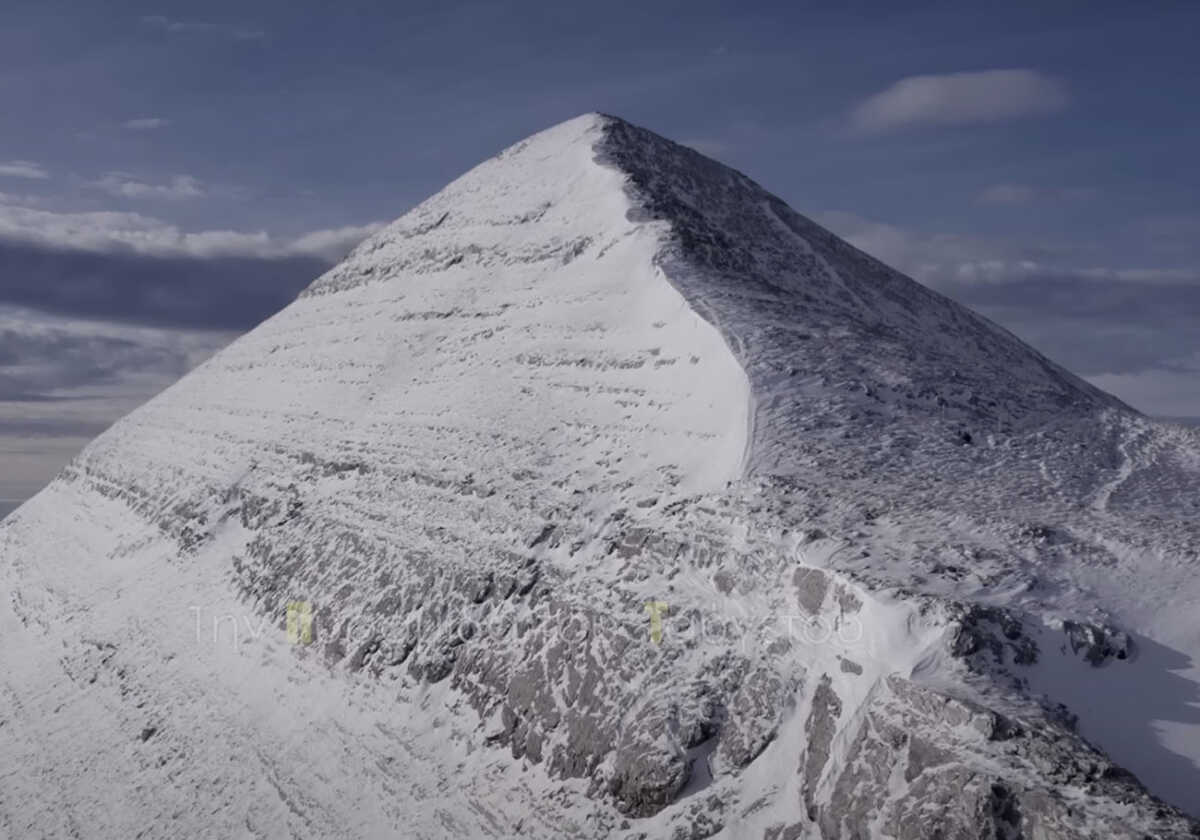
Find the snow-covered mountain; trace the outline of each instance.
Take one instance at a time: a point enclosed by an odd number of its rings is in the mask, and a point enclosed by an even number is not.
[[[1197,837],[1200,812],[1200,575],[1200,430],[1150,421],[1051,363],[1004,330],[855,250],[733,170],[618,119],[589,114],[531,137],[479,166],[361,245],[291,305],[98,438],[48,488],[0,524],[0,837],[416,838]]]

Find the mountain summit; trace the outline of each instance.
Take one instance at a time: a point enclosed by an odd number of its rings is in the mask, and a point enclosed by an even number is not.
[[[729,838],[1195,837],[1200,764],[1196,609],[1200,432],[1150,421],[1046,359],[1001,328],[854,249],[733,170],[615,117],[585,115],[528,138],[475,168],[362,244],[286,308],[101,435],[48,488],[0,524],[0,829],[14,836]]]

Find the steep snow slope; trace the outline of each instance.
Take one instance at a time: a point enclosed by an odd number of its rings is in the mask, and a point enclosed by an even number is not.
[[[290,306],[100,437],[48,488],[0,526],[0,829],[14,836],[405,837],[845,837],[1186,836],[1196,825],[1146,793],[1121,764],[1178,807],[1200,814],[1200,720],[1194,623],[1200,435],[1146,420],[1042,358],[1004,331],[850,248],[735,172],[620,120],[589,115],[552,128],[480,165],[361,246]]]

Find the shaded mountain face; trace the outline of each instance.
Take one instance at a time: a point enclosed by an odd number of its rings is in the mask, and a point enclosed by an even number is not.
[[[0,830],[20,835],[154,836],[371,837],[1091,837],[1192,836],[1200,753],[1194,632],[1200,434],[1145,419],[1054,365],[998,327],[849,247],[734,171],[618,119],[590,114],[535,135],[474,169],[364,243],[288,307],[101,436],[48,488],[0,525],[0,693]]]
[[[1119,406],[1119,402],[1049,362],[1003,329],[867,256],[799,214],[741,174],[645,130],[614,119],[606,127],[599,158],[626,173],[639,217],[669,221],[674,236],[657,259],[690,303],[720,327],[753,382],[765,427],[755,442],[756,452],[773,451],[772,440],[792,438],[795,426],[812,425],[851,405],[868,407],[869,419],[887,423],[899,417],[952,417],[993,430],[1010,430],[1025,422]],[[785,459],[764,457],[759,469],[777,473],[789,468]]]

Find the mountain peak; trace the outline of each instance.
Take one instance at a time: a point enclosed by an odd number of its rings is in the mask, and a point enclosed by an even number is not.
[[[691,149],[609,115],[585,114],[527,138],[479,165],[360,246],[347,261],[316,282],[307,294],[319,294],[397,278],[452,288],[500,265],[601,261],[615,240],[639,230],[655,239],[650,260],[693,311],[716,328],[748,378],[754,402],[748,468],[784,475],[802,468],[789,455],[791,438],[847,423],[864,434],[921,418],[948,430],[941,436],[1009,434],[1051,419],[1083,416],[1101,409],[1132,410],[1049,361],[1002,328],[868,256],[795,211],[746,176]],[[626,317],[637,320],[639,312],[627,307]]]
[[[1200,729],[1191,705],[1200,681],[1194,623],[1200,440],[1194,432],[1152,423],[1048,361],[1002,329],[840,241],[738,172],[619,119],[589,113],[532,136],[482,163],[366,241],[283,310],[101,435],[45,490],[0,525],[0,696],[0,754],[25,770],[0,785],[0,817],[37,836],[63,836],[84,823],[95,836],[303,834],[332,838],[404,836],[654,837],[945,836],[1185,836],[1195,824],[1145,790],[1188,808],[1200,783]]]

